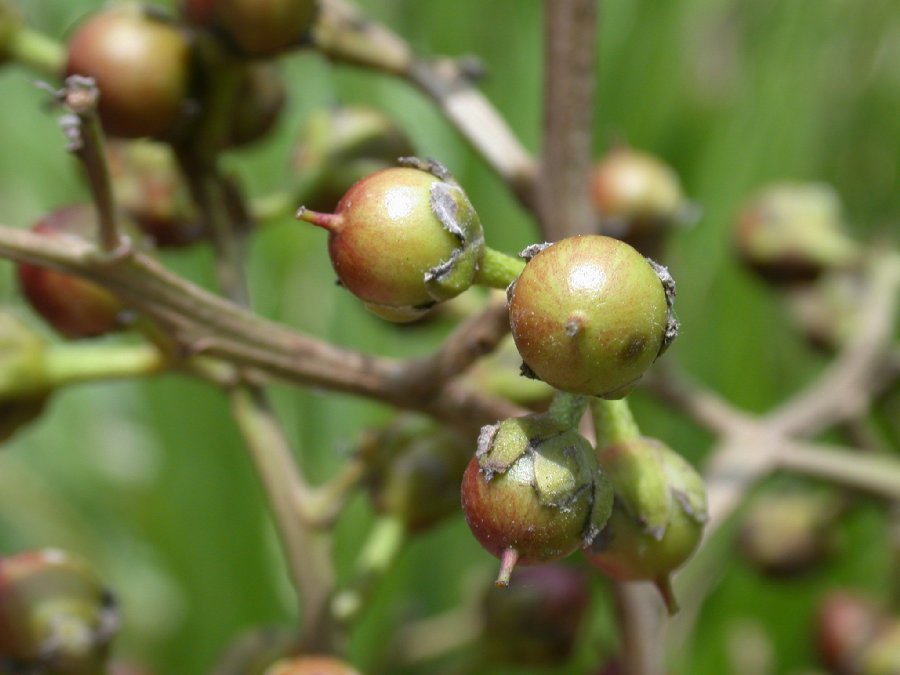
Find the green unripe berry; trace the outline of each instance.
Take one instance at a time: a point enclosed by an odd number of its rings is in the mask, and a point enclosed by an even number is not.
[[[484,427],[480,435],[478,451],[466,470],[462,486],[462,503],[467,522],[474,536],[486,550],[501,559],[501,570],[497,585],[507,585],[514,564],[538,564],[567,556],[584,543],[591,541],[606,521],[611,507],[612,492],[604,475],[599,469],[593,450],[588,441],[573,429],[563,429],[548,417],[535,415],[505,420],[495,426]]]
[[[624,444],[636,446],[602,449],[599,462],[607,471],[615,493],[612,515],[600,533],[584,551],[590,563],[613,578],[621,581],[644,580],[653,581],[659,588],[671,612],[675,611],[677,607],[669,585],[669,575],[689,558],[699,545],[708,515],[705,488],[701,477],[681,456],[654,439],[640,438]],[[670,505],[665,523],[658,527],[650,527],[640,510],[644,504],[662,504],[667,500]],[[653,470],[662,466],[666,485],[654,483],[641,485],[634,457],[650,463]]]
[[[381,512],[401,518],[409,531],[422,531],[459,510],[459,486],[471,453],[467,440],[456,432],[427,420],[410,415],[402,415],[386,428],[370,433],[361,444],[360,453],[367,466],[366,484],[375,507]]]
[[[511,331],[524,364],[539,378],[562,391],[619,399],[628,393],[677,333],[677,325],[671,309],[675,286],[665,269],[652,264],[628,244],[606,236],[576,236],[553,244],[534,255],[509,290],[509,304]]]
[[[301,207],[297,217],[328,230],[331,261],[340,282],[374,311],[391,320],[410,320],[436,303],[456,296],[472,284],[483,254],[484,243],[482,227],[475,211],[462,189],[439,168],[434,173],[418,168],[396,167],[377,172],[356,183],[341,199],[334,214],[317,213]]]

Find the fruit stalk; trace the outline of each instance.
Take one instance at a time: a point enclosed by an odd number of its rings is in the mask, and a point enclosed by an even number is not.
[[[524,268],[525,262],[517,258],[496,250],[489,246],[485,246],[483,259],[474,281],[478,284],[486,287],[504,290],[516,279]]]
[[[590,406],[592,418],[596,434],[596,447],[600,449],[634,440],[640,438],[640,430],[631,412],[627,399],[608,400],[595,398],[591,400]]]

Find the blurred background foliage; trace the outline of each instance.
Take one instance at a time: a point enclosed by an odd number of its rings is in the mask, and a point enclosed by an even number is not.
[[[790,329],[772,293],[733,263],[728,229],[740,202],[763,183],[786,179],[830,182],[842,196],[850,231],[864,240],[898,232],[898,149],[900,136],[900,17],[895,0],[609,0],[603,2],[595,149],[598,155],[618,139],[657,154],[675,167],[703,215],[695,227],[678,235],[667,260],[678,282],[682,336],[667,356],[739,406],[762,412],[796,389],[826,363]],[[149,663],[161,673],[204,673],[233,634],[250,625],[286,623],[293,617],[290,590],[258,485],[220,393],[184,378],[164,375],[151,381],[83,386],[56,395],[47,413],[0,452],[0,552],[50,545],[84,553],[106,576],[123,601],[125,625],[116,653]],[[825,590],[845,584],[886,595],[896,565],[883,509],[863,501],[839,522],[838,554],[801,580],[767,581],[735,555],[727,532],[715,550],[722,577],[671,672],[698,675],[734,672],[735,645],[768,644],[777,673],[799,673],[814,663],[810,638],[812,609]],[[282,63],[292,99],[276,131],[267,141],[227,158],[253,195],[284,184],[292,136],[312,110],[336,103],[368,102],[386,111],[410,132],[420,155],[437,157],[450,167],[472,198],[494,247],[514,252],[539,238],[534,225],[499,181],[420,94],[390,78],[330,65],[314,54],[300,52]],[[483,89],[532,151],[539,149],[543,4],[533,0],[364,0],[360,4],[426,54],[477,54],[489,70]],[[428,352],[453,325],[442,321],[400,329],[374,319],[348,294],[334,285],[321,231],[284,219],[254,237],[250,267],[254,306],[259,313],[343,346],[400,357]],[[87,190],[32,74],[9,66],[0,72],[0,222],[23,227],[58,205],[89,199]],[[489,575],[496,563],[474,541],[458,517],[413,541],[383,584],[351,643],[351,659],[362,669],[375,665],[400,616],[434,614],[471,593],[472,569]],[[301,462],[316,482],[332,475],[366,426],[388,419],[392,412],[376,402],[276,386],[277,404]],[[634,395],[636,416],[646,433],[659,436],[696,464],[703,462],[711,437],[640,393]],[[579,652],[562,673],[586,672],[615,642],[614,623],[602,580],[596,579],[592,618]],[[96,0],[29,0],[20,4],[35,27],[61,39],[100,2]],[[339,574],[346,576],[372,518],[369,504],[360,496],[339,523],[336,552]],[[212,285],[210,255],[201,249],[165,254],[166,264],[200,283]],[[876,411],[880,436],[900,447],[900,396],[893,395]],[[3,302],[18,305],[9,265],[2,265]]]

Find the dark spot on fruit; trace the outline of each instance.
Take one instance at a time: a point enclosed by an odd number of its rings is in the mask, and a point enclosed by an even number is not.
[[[619,353],[620,360],[626,362],[634,360],[641,355],[647,343],[647,339],[645,335],[641,334],[636,334],[631,336],[631,337]]]

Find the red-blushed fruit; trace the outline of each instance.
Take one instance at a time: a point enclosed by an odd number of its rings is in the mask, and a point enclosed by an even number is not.
[[[839,197],[830,186],[816,183],[782,183],[766,187],[753,196],[741,210],[734,228],[735,247],[740,260],[763,279],[774,284],[791,284],[809,282],[828,270],[851,268],[859,260],[859,246],[844,233]]]
[[[859,672],[858,667],[862,651],[888,623],[882,609],[870,600],[852,591],[843,590],[830,592],[823,598],[817,610],[815,620],[815,641],[820,661],[833,672],[843,675],[855,674]]]
[[[386,427],[367,434],[360,446],[360,456],[366,464],[365,484],[372,502],[379,512],[391,514],[401,519],[410,532],[420,532],[434,525],[449,515],[458,512],[460,483],[471,452],[467,439],[452,429],[440,426],[429,420],[411,415],[401,415]]]
[[[708,515],[706,493],[702,478],[681,456],[655,439],[638,438],[630,441],[601,449],[599,453],[600,464],[606,471],[615,493],[612,513],[604,528],[583,551],[589,562],[609,576],[620,581],[644,580],[653,582],[659,589],[671,614],[678,610],[670,585],[670,574],[686,562],[699,545]],[[661,476],[662,481],[646,481],[641,466],[646,466],[648,476]]]
[[[147,16],[138,7],[122,6],[95,13],[77,27],[69,41],[66,75],[76,74],[94,78],[100,91],[99,113],[104,129],[111,135],[133,138],[146,136],[163,139],[173,137],[186,120],[186,100],[190,93],[192,74],[192,59],[190,43],[184,32],[175,25]]]
[[[242,55],[253,57],[271,57],[299,45],[312,25],[317,13],[318,3],[314,0],[182,0],[184,14],[195,24],[218,30]]]
[[[97,576],[82,562],[58,550],[39,550],[0,558],[0,654],[10,661],[14,672],[41,672],[77,675],[92,675],[102,671],[109,645],[118,625],[117,614],[112,596],[104,589]]]
[[[74,276],[49,269],[23,263],[18,265],[18,278],[21,291],[32,307],[58,332],[65,337],[72,339],[98,336],[122,328],[124,324],[123,305],[120,299],[97,284]],[[83,240],[96,238],[97,220],[95,207],[89,205],[77,205],[62,208],[46,216],[32,226],[32,231],[44,236],[63,239],[70,238]]]
[[[591,541],[604,525],[611,509],[612,493],[588,441],[574,430],[561,428],[558,422],[545,416],[532,415],[508,420],[482,428],[476,455],[470,462],[463,477],[461,496],[464,514],[472,534],[486,550],[501,560],[501,568],[496,584],[500,586],[508,585],[513,566],[544,563],[567,556],[580,546]]]
[[[533,256],[508,292],[511,332],[524,363],[538,378],[563,391],[609,398],[621,398],[633,388],[646,370],[677,334],[677,325],[671,309],[674,293],[674,284],[665,269],[652,264],[629,245],[609,236],[574,236],[550,245]]]
[[[692,211],[683,193],[678,176],[673,169],[653,155],[623,146],[609,151],[594,167],[591,179],[591,194],[593,203],[601,222],[601,231],[605,234],[624,240],[646,255],[656,255],[666,234],[685,222]]]
[[[298,184],[306,195],[305,203],[310,209],[330,211],[334,209],[343,194],[356,182],[377,171],[395,166],[398,158],[414,155],[412,142],[394,121],[378,109],[362,106],[345,106],[319,110],[310,115],[299,130],[296,143],[292,151],[291,168]]]
[[[484,620],[484,641],[488,655],[497,662],[535,667],[557,665],[566,661],[571,653],[589,603],[590,593],[583,573],[570,567],[553,563],[537,567],[522,568],[506,589],[493,588],[487,591],[482,604]]]
[[[470,286],[480,265],[484,246],[483,231],[475,211],[462,189],[449,179],[419,168],[395,167],[375,173],[357,182],[341,199],[334,214],[320,213],[301,208],[297,217],[325,229],[329,232],[329,252],[333,267],[342,285],[385,318],[396,321],[412,320],[437,302],[455,297]]]
[[[306,655],[280,661],[272,665],[265,671],[264,675],[362,675],[359,671],[344,661],[335,657],[320,655]]]

